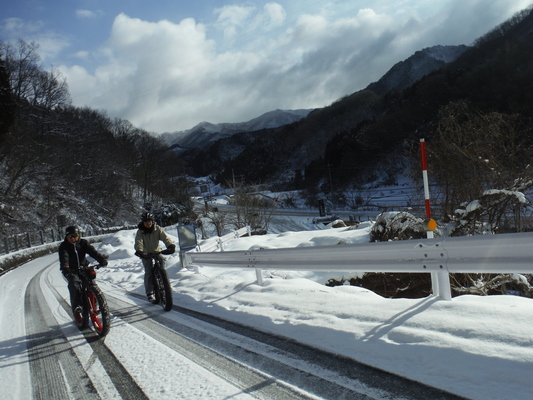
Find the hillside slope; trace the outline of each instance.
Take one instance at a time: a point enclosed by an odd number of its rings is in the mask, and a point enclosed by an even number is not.
[[[288,186],[293,185],[303,176],[303,185],[308,187],[328,180],[328,174],[333,175],[334,185],[338,188],[357,182],[376,179],[376,173],[394,174],[394,169],[404,168],[405,149],[422,137],[430,137],[433,123],[440,108],[453,101],[465,99],[482,112],[497,111],[503,113],[529,115],[533,106],[533,54],[531,50],[533,19],[531,7],[478,39],[472,48],[460,47],[456,53],[459,57],[419,79],[406,86],[401,78],[408,70],[423,73],[426,69],[413,67],[420,54],[414,55],[412,60],[397,65],[380,81],[366,89],[347,96],[324,108],[316,110],[298,122],[272,130],[268,135],[249,136],[246,145],[236,143],[240,138],[236,135],[201,151],[187,160],[192,170],[204,173],[221,173],[221,180],[227,179],[234,173],[251,182],[272,182],[289,181]],[[212,170],[203,169],[202,164],[209,156]],[[233,155],[224,159],[219,151],[222,147],[226,149],[225,155]],[[441,57],[440,62],[450,61],[451,58]],[[441,54],[438,50],[427,54]]]
[[[312,111],[311,109],[293,110],[284,110],[276,109],[276,110],[265,113],[260,116],[245,122],[237,123],[219,123],[215,124],[208,122],[202,122],[189,130],[171,133],[165,133],[161,137],[167,144],[179,152],[188,149],[207,147],[218,140],[229,137],[240,132],[248,132],[274,128],[295,122],[305,117]]]
[[[190,133],[188,139],[196,143],[195,149],[183,154],[191,169],[191,173],[196,175],[217,174],[230,164],[233,170],[245,175],[247,180],[258,181],[278,179],[282,176],[294,176],[297,171],[303,171],[306,166],[325,156],[325,149],[335,136],[351,130],[360,125],[376,119],[387,111],[387,105],[382,102],[382,96],[391,91],[401,91],[431,72],[442,67],[464,53],[469,47],[463,46],[437,46],[420,50],[407,59],[395,65],[378,81],[371,84],[364,90],[349,95],[322,109],[317,109],[295,122],[275,128],[237,134],[234,132],[229,136],[210,143],[203,138],[207,136],[205,126],[194,134]],[[211,133],[210,140],[215,137]]]

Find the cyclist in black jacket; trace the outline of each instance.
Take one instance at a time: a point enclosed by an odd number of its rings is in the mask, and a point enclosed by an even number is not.
[[[66,228],[66,235],[64,241],[60,244],[58,253],[59,253],[60,270],[68,282],[68,288],[70,293],[71,305],[72,309],[75,314],[81,312],[80,297],[81,280],[78,273],[80,266],[88,266],[89,262],[86,257],[87,254],[104,266],[108,264],[106,256],[98,252],[86,239],[82,239],[79,230],[76,226],[70,226]]]

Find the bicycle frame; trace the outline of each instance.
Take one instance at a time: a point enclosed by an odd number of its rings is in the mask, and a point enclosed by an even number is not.
[[[91,266],[82,266],[79,271],[78,275],[81,280],[81,286],[80,291],[81,303],[83,310],[81,314],[73,314],[76,322],[81,331],[89,326],[89,320],[97,334],[102,337],[106,335],[110,329],[110,316],[106,300],[104,294],[95,282],[96,274],[95,268],[98,269],[100,265],[93,265]]]
[[[158,257],[160,253],[158,252],[156,253],[148,253],[144,258],[151,259],[152,263],[152,278],[154,286],[155,298],[154,304],[161,304],[161,305],[165,311],[170,311],[173,306],[173,297],[172,290],[168,276],[166,271],[161,265]]]

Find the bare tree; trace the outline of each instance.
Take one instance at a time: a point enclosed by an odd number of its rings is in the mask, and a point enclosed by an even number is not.
[[[525,297],[533,297],[533,275],[511,274],[457,274],[450,274],[451,288],[455,295],[462,295],[466,294],[481,295],[508,294],[513,293]]]
[[[0,43],[0,51],[6,63],[6,69],[8,74],[13,95],[19,100],[24,99],[31,99],[33,93],[32,88],[32,83],[38,75],[40,71],[39,67],[40,57],[37,52],[39,46],[33,42],[29,44],[22,40],[19,40],[17,45],[7,42]]]
[[[459,236],[488,233],[500,230],[502,224],[507,216],[513,215],[515,219],[514,224],[516,230],[521,230],[520,213],[515,211],[528,204],[524,194],[533,186],[533,181],[530,179],[525,180],[519,179],[510,187],[499,190],[494,189],[484,192],[481,197],[468,203],[464,203],[455,210],[453,218],[446,226],[447,234],[451,236]]]
[[[283,208],[294,209],[298,208],[298,203],[297,205],[298,198],[297,193],[293,191],[294,192],[289,192],[282,194],[278,200],[278,204],[280,204]]]
[[[5,61],[6,69],[9,79],[12,92],[16,99],[20,102],[26,102],[30,105],[36,107],[41,107],[47,110],[60,106],[70,104],[70,97],[66,80],[57,69],[53,68],[49,72],[43,70],[40,64],[40,57],[37,52],[39,45],[34,42],[28,43],[23,40],[19,40],[16,45],[8,42],[4,42],[0,43],[0,53]]]
[[[1,172],[5,176],[3,193],[7,196],[20,194],[27,184],[46,178],[50,165],[47,161],[54,156],[56,149],[46,136],[57,133],[54,109],[70,104],[70,98],[66,81],[57,70],[53,69],[49,72],[44,71],[39,64],[40,58],[37,53],[38,45],[20,40],[15,44],[0,42],[0,56],[5,60],[4,65],[8,80],[11,97],[16,104],[13,114],[14,118],[9,130],[5,134],[0,154]]]
[[[512,187],[516,179],[527,181],[530,177],[528,166],[532,146],[529,142],[530,133],[532,128],[529,120],[517,115],[507,115],[494,112],[485,114],[475,109],[466,101],[459,101],[448,105],[441,110],[439,119],[428,143],[428,164],[431,170],[431,177],[436,183],[442,194],[441,202],[437,206],[437,211],[445,222],[451,220],[458,205],[478,199],[489,189],[500,189]],[[419,169],[412,174],[419,177]]]
[[[267,232],[274,211],[276,207],[276,203],[273,199],[266,197],[250,188],[255,188],[257,185],[251,185],[247,187],[241,182],[236,182],[232,189],[234,190],[233,203],[236,208],[236,220],[234,224],[237,229],[247,226],[250,226],[253,233],[258,234],[263,234]]]
[[[9,76],[7,72],[4,59],[0,56],[0,145],[7,134],[15,119],[15,103],[11,91]],[[1,159],[1,152],[0,157]]]
[[[206,211],[204,215],[211,223],[215,228],[218,237],[224,235],[228,220],[228,214],[224,212],[220,212],[217,210],[212,209]]]

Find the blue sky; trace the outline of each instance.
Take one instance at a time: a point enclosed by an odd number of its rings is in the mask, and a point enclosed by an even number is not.
[[[200,122],[242,122],[274,109],[293,109],[322,107],[377,80],[395,64],[423,48],[438,45],[471,44],[475,39],[531,4],[532,0],[334,0],[253,1],[202,0],[19,0],[1,3],[0,8],[0,39],[7,42],[21,39],[38,42],[43,68],[54,66],[66,77],[74,105],[106,110],[109,116],[130,120],[135,126],[157,133],[170,132],[188,129]]]

